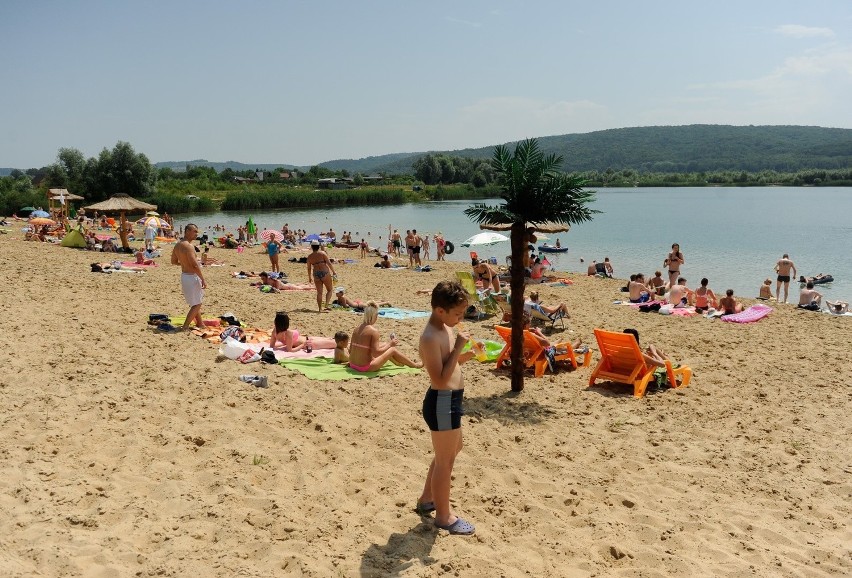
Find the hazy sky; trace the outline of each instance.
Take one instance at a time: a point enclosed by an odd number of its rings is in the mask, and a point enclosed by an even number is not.
[[[0,167],[36,168],[53,162],[60,147],[75,147],[89,157],[124,140],[154,161],[197,159],[307,165],[340,158],[357,158],[388,153],[480,147],[523,138],[636,126],[693,124],[789,124],[852,128],[852,0],[683,1],[461,0],[149,1],[0,0],[0,128]]]

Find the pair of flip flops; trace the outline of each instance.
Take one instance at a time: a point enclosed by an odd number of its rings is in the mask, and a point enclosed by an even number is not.
[[[473,535],[475,531],[475,527],[471,524],[461,518],[458,518],[453,524],[443,525],[434,522],[434,527],[447,531],[453,535]],[[425,516],[436,510],[434,502],[424,502],[422,503],[418,501],[416,505],[416,511],[421,516]]]

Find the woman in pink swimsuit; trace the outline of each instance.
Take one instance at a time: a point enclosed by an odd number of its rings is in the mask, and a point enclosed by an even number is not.
[[[360,372],[375,371],[380,368],[389,360],[398,365],[416,368],[421,368],[423,364],[414,362],[397,349],[399,342],[394,336],[388,343],[381,343],[379,332],[374,326],[378,316],[378,307],[374,301],[369,301],[364,308],[364,320],[353,332],[350,342],[350,354],[349,367]]]
[[[269,343],[269,347],[274,349],[278,343],[283,344],[283,350],[289,352],[303,350],[310,339],[312,349],[332,349],[336,348],[336,343],[334,339],[318,336],[302,337],[298,330],[290,329],[290,320],[289,315],[285,312],[280,311],[276,313]]]

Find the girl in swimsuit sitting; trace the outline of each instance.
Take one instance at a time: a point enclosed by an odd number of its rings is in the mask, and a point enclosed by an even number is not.
[[[702,313],[709,310],[710,306],[717,308],[717,299],[713,291],[708,288],[708,284],[709,282],[707,278],[702,278],[700,287],[694,292],[695,308],[697,313]]]
[[[364,311],[364,320],[353,332],[350,342],[350,352],[349,367],[359,372],[377,371],[389,360],[396,364],[420,369],[424,364],[414,362],[397,349],[399,342],[394,336],[388,343],[381,343],[379,332],[374,326],[378,316],[378,307],[374,301],[369,301],[366,305]]]
[[[283,344],[284,351],[292,352],[300,350],[304,348],[309,339],[313,349],[336,349],[336,343],[334,339],[324,337],[312,336],[308,338],[301,336],[298,330],[290,329],[290,320],[289,315],[285,312],[277,312],[274,321],[274,325],[269,343],[269,347],[274,349],[278,343]]]

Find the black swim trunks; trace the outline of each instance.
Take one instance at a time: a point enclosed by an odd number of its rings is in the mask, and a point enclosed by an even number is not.
[[[431,431],[447,431],[461,428],[461,418],[463,414],[463,389],[457,390],[437,390],[430,387],[427,391],[423,402],[422,413],[425,421]]]
[[[777,281],[780,282],[790,282],[791,278],[789,275],[778,275],[777,277]]]
[[[413,255],[416,255],[420,253],[420,247],[418,246],[411,246],[410,249]]]
[[[399,240],[393,240],[393,247],[398,248],[402,247],[401,246],[401,241]]]

